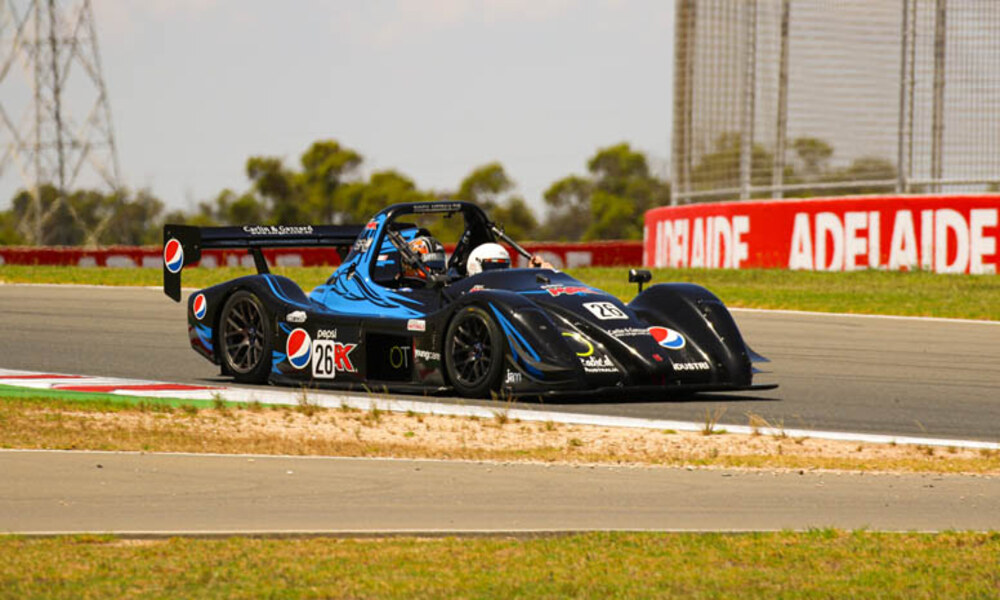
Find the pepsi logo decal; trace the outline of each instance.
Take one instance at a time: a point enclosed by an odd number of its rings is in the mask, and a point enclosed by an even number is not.
[[[164,263],[167,270],[171,273],[177,273],[182,269],[184,262],[184,257],[182,245],[176,238],[172,238],[164,245]]]
[[[665,327],[653,326],[648,329],[650,333],[660,346],[672,350],[679,350],[685,347],[686,341],[684,337],[678,332]]]
[[[312,341],[309,335],[304,329],[298,328],[291,332],[286,342],[286,353],[290,364],[297,369],[302,369],[309,364],[311,356]]]
[[[194,299],[192,306],[193,315],[199,320],[203,319],[207,312],[207,301],[204,294],[199,293]]]

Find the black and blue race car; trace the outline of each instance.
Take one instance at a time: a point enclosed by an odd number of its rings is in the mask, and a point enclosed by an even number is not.
[[[581,396],[620,393],[669,398],[701,391],[767,390],[775,385],[754,385],[754,362],[765,360],[748,348],[726,306],[709,291],[696,285],[675,283],[642,287],[650,278],[648,271],[631,270],[629,278],[640,291],[629,304],[552,268],[500,268],[469,274],[469,257],[480,245],[502,243],[523,255],[529,255],[476,205],[459,201],[398,204],[382,210],[364,225],[200,227],[167,224],[164,228],[164,290],[169,297],[180,302],[182,267],[198,261],[204,248],[245,248],[253,257],[258,273],[194,292],[188,298],[189,337],[193,348],[238,382],[348,389],[386,389],[406,393],[442,393],[469,397],[510,396]],[[326,282],[307,294],[289,278],[270,274],[263,248],[329,246],[338,249],[343,261]],[[449,257],[434,266],[411,246],[442,218],[460,235]]]

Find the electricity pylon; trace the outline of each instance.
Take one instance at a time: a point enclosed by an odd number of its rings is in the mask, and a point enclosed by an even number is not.
[[[105,185],[112,190],[119,189],[119,169],[112,126],[111,111],[102,74],[94,18],[90,0],[0,0],[0,150],[0,177],[11,165],[17,169],[25,186],[31,193],[31,207],[20,224],[21,233],[34,243],[41,243],[45,224],[62,205],[66,206],[75,221],[86,230],[86,226],[66,200],[66,193],[81,183]],[[58,190],[58,199],[43,210],[40,188],[48,184]],[[94,244],[106,221],[87,231],[87,244]],[[24,73],[27,87],[18,87],[12,74],[19,67]]]

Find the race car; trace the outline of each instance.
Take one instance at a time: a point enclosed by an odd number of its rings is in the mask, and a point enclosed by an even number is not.
[[[700,286],[678,283],[644,286],[650,279],[649,271],[631,270],[629,276],[640,292],[628,304],[532,257],[473,203],[444,201],[392,205],[361,225],[202,227],[168,225],[164,227],[164,291],[172,300],[181,301],[181,269],[200,260],[203,248],[246,248],[259,272],[191,293],[186,303],[191,347],[238,382],[458,395],[467,397],[578,396],[619,393],[669,398],[697,392],[768,389],[776,386],[753,384],[754,362],[766,360],[748,348],[728,310],[716,296]],[[289,278],[270,274],[263,248],[310,246],[336,247],[343,260],[326,282],[307,294]],[[460,234],[449,256],[429,230],[442,223]],[[525,269],[512,266],[506,247],[531,260]]]

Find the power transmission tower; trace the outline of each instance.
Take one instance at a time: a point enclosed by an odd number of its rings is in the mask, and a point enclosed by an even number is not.
[[[12,166],[16,168],[31,196],[31,206],[20,225],[21,233],[34,243],[41,243],[46,222],[64,205],[76,222],[86,233],[88,244],[94,244],[108,220],[87,228],[66,198],[66,193],[82,183],[105,185],[113,191],[119,190],[119,168],[112,126],[111,112],[101,68],[94,18],[90,0],[0,0],[0,169],[0,177]],[[58,199],[43,208],[41,188],[47,184],[57,189]],[[24,72],[27,87],[17,88],[12,73],[19,67]]]

